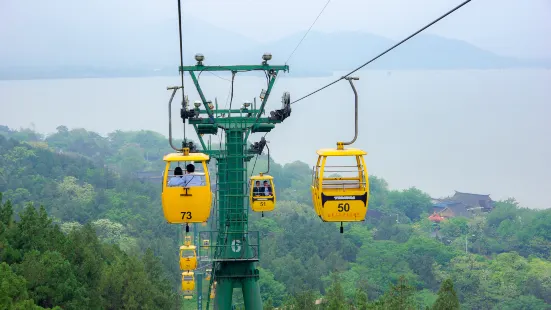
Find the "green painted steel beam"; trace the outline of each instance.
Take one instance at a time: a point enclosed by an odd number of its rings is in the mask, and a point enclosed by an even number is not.
[[[205,147],[204,143],[203,143],[201,135],[206,134],[216,135],[218,131],[218,126],[217,126],[213,124],[198,124],[200,125],[193,124],[194,127],[196,131],[199,136],[202,143],[204,149],[208,148],[206,147]]]
[[[194,124],[193,126],[197,133],[198,133],[198,137],[202,147],[204,148],[202,149],[207,149],[207,148],[202,137],[199,133],[198,126]]]
[[[240,124],[244,125],[243,129],[244,128],[257,123],[277,124],[283,122],[280,120],[275,120],[267,118],[259,118],[258,123],[254,117],[232,117],[230,118],[219,118],[215,119],[215,124],[221,126],[236,125],[240,125]],[[212,124],[211,120],[204,118],[191,118],[187,120],[189,120],[189,124]]]
[[[206,66],[202,65],[188,66],[179,66],[179,71],[190,72],[215,71],[253,71],[262,70],[271,71],[269,70],[289,72],[289,65],[276,65],[262,64],[260,65],[241,65],[219,66]]]
[[[202,282],[203,274],[201,273],[197,273],[196,276],[196,281],[197,309],[203,309],[203,291]]]
[[[241,113],[246,114],[251,113],[253,114],[261,112],[261,110],[252,110],[246,109],[248,110],[236,109],[231,109],[233,110],[225,109],[216,109],[211,111],[215,114],[219,114],[224,113],[224,114],[233,113]],[[194,109],[196,110],[196,113],[203,114],[208,114],[208,112],[204,110],[201,110],[197,111],[199,109]]]
[[[276,126],[273,124],[256,124],[252,126],[251,131],[252,133],[261,132],[270,132]]]

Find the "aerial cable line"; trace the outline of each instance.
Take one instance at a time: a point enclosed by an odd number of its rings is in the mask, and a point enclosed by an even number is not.
[[[289,56],[285,63],[285,65],[287,65],[289,61],[294,54],[305,38],[311,30],[330,2],[332,0],[328,0],[327,2],[318,15],[307,31],[294,49]],[[274,84],[274,88],[279,80],[278,78]],[[268,85],[269,83],[269,78],[268,80]]]
[[[178,0],[178,9],[179,29],[179,39],[180,53],[181,67],[183,67],[183,54],[182,33],[182,27],[181,6],[181,2],[182,1]],[[184,71],[182,71],[181,73],[180,71],[181,77],[182,98],[182,105],[185,106],[184,82]],[[184,136],[184,142],[188,143],[187,142],[186,140],[185,125],[185,119],[184,122],[183,130]]]
[[[327,7],[331,0],[328,0],[327,2],[318,15],[307,31],[302,38],[290,55],[285,63],[286,64],[288,63],[290,59],[301,44],[314,25],[317,21],[324,11],[326,7]]]
[[[441,20],[457,10],[462,7],[473,0],[467,0],[462,3],[446,13],[427,25],[422,28],[401,41],[391,47],[377,56],[355,69],[346,75],[341,77],[338,79],[320,88],[315,91],[308,94],[290,103],[292,104],[302,100],[330,86],[342,80],[369,64],[376,60],[387,53],[418,34]]]
[[[229,111],[228,117],[231,113],[231,108],[233,100],[234,92],[234,83],[236,72],[234,71],[232,71],[231,89],[231,96],[229,104]]]
[[[228,79],[220,76],[210,71],[207,71],[208,73],[214,76],[219,78],[220,79],[225,80],[229,82],[230,82],[232,81]]]
[[[291,53],[288,58],[284,65],[286,65],[299,47],[305,38],[311,30],[328,5],[329,4],[331,0],[328,0],[316,18],[302,38]],[[264,72],[266,76],[267,84],[268,87],[270,79],[268,74],[265,70]],[[259,114],[256,119],[254,124],[251,127],[255,126],[258,121],[259,117],[260,119],[260,114]],[[278,78],[274,83],[273,87],[276,87],[275,86],[279,80]],[[230,110],[231,108],[231,101],[230,103]]]

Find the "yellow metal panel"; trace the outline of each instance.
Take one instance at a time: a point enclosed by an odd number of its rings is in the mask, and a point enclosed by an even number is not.
[[[321,156],[352,156],[367,155],[367,152],[364,151],[360,149],[350,148],[342,150],[334,149],[321,149],[317,150],[317,154]]]
[[[320,205],[318,189],[320,186],[320,174],[322,170],[321,164],[325,162],[324,161],[325,157],[321,156],[318,156],[318,159],[315,168],[313,172],[313,177],[311,189],[312,193],[313,205],[317,215],[321,217]]]
[[[273,177],[269,175],[254,175],[256,176],[251,176],[250,179],[253,180],[273,180]]]
[[[165,155],[162,160],[169,162],[178,161],[208,161],[210,157],[207,155],[203,153],[191,153],[190,152],[188,156],[183,155],[183,153],[172,153]]]
[[[365,196],[365,191],[324,191],[323,194],[327,197],[341,200],[329,200],[322,203],[321,210],[321,216],[324,221],[331,222],[352,222],[363,221],[365,218],[367,210],[367,201],[365,204],[359,197]]]

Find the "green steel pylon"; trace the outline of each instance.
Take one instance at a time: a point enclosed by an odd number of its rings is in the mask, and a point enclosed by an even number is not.
[[[214,309],[231,310],[233,289],[242,288],[245,309],[252,310],[262,309],[262,300],[258,283],[259,275],[256,265],[260,258],[260,247],[259,232],[248,231],[248,188],[247,163],[252,158],[262,152],[262,148],[248,148],[247,143],[249,133],[268,132],[291,114],[289,93],[284,93],[282,109],[270,112],[271,117],[261,117],[279,71],[288,72],[289,66],[272,66],[267,63],[271,58],[271,54],[264,54],[262,65],[212,66],[203,66],[204,57],[198,53],[195,58],[198,63],[194,66],[180,66],[179,71],[189,73],[201,100],[195,102],[193,107],[188,108],[187,103],[182,105],[181,118],[193,125],[204,152],[216,160],[216,179],[217,191],[216,195],[217,213],[215,217],[217,222],[217,230],[200,232],[207,235],[210,241],[209,254],[212,260],[212,275],[209,285],[208,295],[210,295],[213,283],[216,282]],[[214,105],[205,97],[195,73],[204,71],[228,71],[233,74],[246,71],[262,71],[268,82],[267,90],[262,90],[260,96],[261,102],[259,107],[248,102],[236,109],[218,109],[218,104]],[[224,132],[225,142],[223,149],[216,150],[205,144],[202,135],[207,134],[217,135],[219,128]],[[201,241],[197,246],[201,247],[200,253],[205,251]],[[207,310],[210,303],[210,296],[207,296]],[[212,214],[209,220],[213,220]]]

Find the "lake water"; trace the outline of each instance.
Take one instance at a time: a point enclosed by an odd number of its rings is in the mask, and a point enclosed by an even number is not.
[[[490,194],[493,199],[517,198],[523,206],[538,208],[551,207],[551,166],[549,162],[551,155],[551,70],[497,70],[493,71],[362,71],[356,84],[360,98],[360,115],[359,136],[354,146],[366,150],[369,172],[387,180],[391,188],[400,189],[415,186],[436,197],[451,195],[456,191]],[[117,129],[128,130],[150,129],[168,135],[167,104],[170,95],[165,86],[178,84],[179,77],[151,77],[142,78],[0,81],[0,123],[15,128],[35,126],[38,132],[55,132],[56,126],[80,127],[106,134]],[[353,93],[347,81],[343,81],[294,105],[292,115],[267,136],[273,158],[281,164],[298,160],[314,165],[317,156],[315,152],[317,148],[335,147],[336,140],[352,140],[354,133]],[[280,107],[281,92],[289,90],[293,100],[333,80],[335,77],[311,78],[281,78],[277,83],[267,106],[269,111]],[[265,78],[236,76],[232,108],[240,106],[244,100],[252,100],[266,84]],[[217,97],[221,108],[226,104],[230,83],[226,80],[204,73],[200,80],[209,100]],[[173,104],[173,121],[178,137],[182,137],[178,106]],[[191,102],[199,98],[189,78],[185,84]],[[261,135],[252,135],[250,142],[258,141]]]

